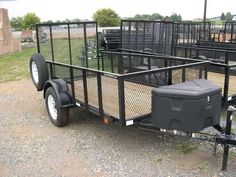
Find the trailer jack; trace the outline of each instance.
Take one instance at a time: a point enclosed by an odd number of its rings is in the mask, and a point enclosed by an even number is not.
[[[223,160],[222,163],[222,171],[223,171],[227,170],[228,158],[228,157],[230,146],[236,146],[236,135],[231,133],[233,117],[233,113],[235,113],[236,111],[236,107],[232,106],[229,106],[227,110],[227,114],[226,125],[225,133],[218,136],[216,136],[216,143],[221,144],[224,146]]]

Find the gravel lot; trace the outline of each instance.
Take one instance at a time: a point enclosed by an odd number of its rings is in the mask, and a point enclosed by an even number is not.
[[[0,177],[28,177],[36,176],[48,177],[99,176],[105,176],[109,177],[118,176],[129,176],[138,177],[147,176],[159,177],[176,176],[182,177],[201,176],[208,177],[219,176],[236,176],[236,153],[232,149],[228,167],[228,172],[220,172],[222,159],[222,148],[218,148],[216,156],[213,156],[213,148],[212,144],[192,141],[167,135],[163,135],[133,127],[120,128],[119,124],[105,125],[97,117],[76,108],[70,111],[71,118],[70,125],[64,128],[58,128],[53,126],[50,122],[47,115],[43,97],[41,92],[37,92],[30,80],[24,80],[0,84]],[[190,143],[195,149],[189,153],[182,153],[183,148],[185,143]]]

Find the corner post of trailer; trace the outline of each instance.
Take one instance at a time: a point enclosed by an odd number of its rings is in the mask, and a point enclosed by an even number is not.
[[[119,48],[122,48],[122,41],[123,43],[122,39],[123,27],[123,23],[124,23],[121,19],[120,24],[120,43]]]
[[[70,24],[67,24],[68,32],[68,45],[69,55],[70,69],[70,73],[71,89],[73,102],[75,103],[75,95],[74,80],[74,72],[72,67],[70,66],[73,65],[72,59],[72,55],[71,42],[71,35],[70,28]]]
[[[40,46],[39,35],[39,31],[38,30],[39,26],[40,25],[36,24],[36,32],[37,46],[37,52],[40,53]]]
[[[98,33],[97,21],[96,24],[96,39],[97,51],[96,49],[97,57],[97,66],[98,64],[97,69],[100,70],[100,57],[99,44],[98,40],[99,42]]]
[[[86,74],[87,76],[86,71],[85,69],[82,70],[83,84],[84,95],[85,109],[88,110],[88,97],[87,82],[87,78]]]
[[[88,64],[88,47],[87,34],[86,23],[83,24],[84,32],[84,48],[85,52],[84,50],[85,58],[85,66],[84,65],[84,61],[83,63],[83,67],[87,67],[88,68],[89,67]]]
[[[119,104],[119,117],[121,122],[121,126],[124,126],[122,127],[126,126],[125,115],[125,92],[124,88],[125,90],[124,85],[124,77],[120,76],[118,76],[118,88]]]
[[[228,94],[229,84],[229,73],[230,67],[228,66],[229,62],[229,58],[227,57],[229,57],[228,52],[225,52],[225,63],[227,66],[225,68],[225,75],[224,90],[224,100],[227,101]]]
[[[102,88],[101,77],[101,73],[97,72],[97,82],[98,96],[99,110],[99,114],[102,119],[104,116],[103,104],[102,93]]]
[[[124,56],[120,55],[118,57],[118,72],[119,74],[123,74],[123,57]]]

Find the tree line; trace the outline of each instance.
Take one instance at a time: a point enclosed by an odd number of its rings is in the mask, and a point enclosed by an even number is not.
[[[98,25],[102,27],[113,26],[119,26],[121,18],[115,11],[109,8],[104,8],[96,11],[93,15],[93,20],[98,22]],[[31,30],[35,28],[35,24],[40,23],[41,21],[39,17],[34,13],[29,13],[22,17],[15,17],[11,19],[11,24],[12,28],[18,31],[26,29],[30,29]],[[123,18],[132,20],[136,19],[137,20],[153,20],[151,21],[160,20],[178,22],[182,21],[182,18],[180,14],[173,13],[169,16],[162,16],[162,15],[158,13],[155,13],[151,14],[136,14],[135,16],[131,17]],[[67,19],[62,21],[59,20],[55,21],[50,20],[42,22],[43,23],[50,23],[57,22],[55,23],[66,22],[79,22],[83,20],[76,18],[72,20]],[[220,16],[221,20],[227,21],[231,21],[233,19],[233,15],[229,12],[225,14],[223,12]]]
[[[220,17],[220,20],[223,21],[232,21],[234,17],[230,12],[227,12],[226,15],[223,11]]]

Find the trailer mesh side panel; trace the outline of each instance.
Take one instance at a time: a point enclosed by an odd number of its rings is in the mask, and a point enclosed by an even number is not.
[[[104,76],[101,76],[102,92],[103,108],[104,112],[116,118],[119,118],[119,102],[118,97],[119,99],[118,92],[118,83],[117,79]]]
[[[236,95],[236,67],[232,67],[230,70],[231,75],[229,77],[229,82],[230,80],[229,85],[229,96]]]
[[[73,72],[74,70],[74,84],[75,98],[76,100],[83,103],[85,102],[84,97],[84,86],[82,76],[82,72],[83,71],[74,69]]]
[[[131,119],[145,115],[151,113],[151,93],[152,87],[136,83],[125,81],[124,85],[125,97],[125,108],[126,120]],[[139,78],[136,77],[137,81]]]
[[[162,71],[162,72],[159,71],[151,74],[145,74],[134,76],[130,76],[127,78],[125,78],[124,86],[125,96],[125,108],[126,120],[135,118],[146,115],[151,113],[151,92],[153,87],[157,87],[165,85],[167,85],[166,72]]]
[[[86,71],[88,72],[86,72],[87,84],[88,100],[88,105],[98,108],[99,107],[98,102],[98,92],[97,77],[96,73]]]
[[[208,80],[212,81],[214,83],[220,87],[222,88],[222,94],[224,93],[224,89],[225,77],[225,68],[223,67],[211,65],[209,65],[208,78]]]
[[[205,78],[205,70],[202,66],[199,66],[195,67],[190,67],[182,69],[173,70],[172,73],[172,84],[176,84],[185,82],[186,81],[192,81],[190,80]]]

